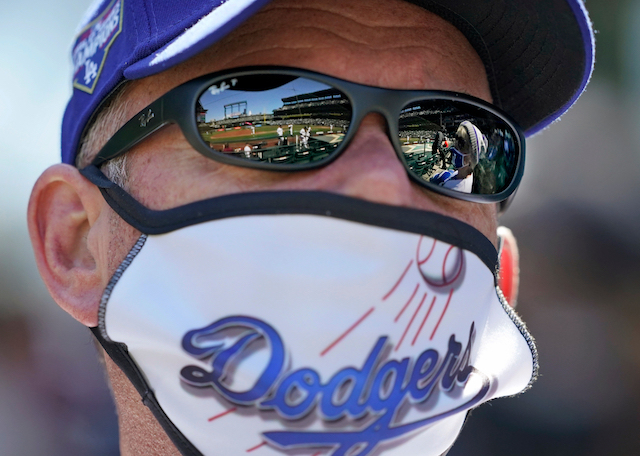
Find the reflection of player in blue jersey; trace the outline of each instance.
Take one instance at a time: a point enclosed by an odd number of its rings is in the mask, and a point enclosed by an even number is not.
[[[455,143],[448,148],[448,152],[451,152],[451,159],[454,169],[442,171],[433,176],[430,181],[438,184],[444,187],[471,194],[473,186],[473,171],[479,160],[480,156],[486,155],[487,147],[487,139],[480,129],[472,123],[468,121],[463,121],[457,129]],[[447,142],[438,145],[439,151],[443,144],[446,148]]]

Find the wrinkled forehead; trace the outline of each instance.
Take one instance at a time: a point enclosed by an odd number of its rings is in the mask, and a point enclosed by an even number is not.
[[[463,35],[449,23],[433,13],[406,2],[401,2],[393,8],[385,2],[380,9],[363,9],[357,17],[350,16],[340,9],[338,2],[331,0],[317,3],[306,8],[292,8],[287,14],[287,21],[304,26],[288,29],[280,27],[282,12],[277,0],[264,8],[227,36],[195,56],[161,73],[130,83],[127,106],[130,117],[172,88],[196,77],[226,69],[258,65],[268,65],[303,68],[361,84],[394,89],[420,89],[443,90],[465,93],[491,102],[491,95],[483,62]],[[386,14],[384,19],[379,16],[383,10],[397,15]],[[396,33],[401,28],[404,33]]]

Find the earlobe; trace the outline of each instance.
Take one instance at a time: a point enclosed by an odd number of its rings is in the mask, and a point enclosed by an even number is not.
[[[508,303],[512,307],[516,307],[519,288],[519,253],[516,239],[512,233],[508,228],[502,226],[497,229],[499,240],[499,286]]]
[[[37,181],[31,195],[28,211],[29,232],[38,268],[47,288],[58,305],[79,321],[87,326],[96,326],[99,301],[102,290],[103,274],[98,256],[100,250],[99,243],[90,243],[97,237],[91,235],[99,220],[105,206],[99,190],[78,173],[77,169],[69,165],[59,164],[48,168]]]

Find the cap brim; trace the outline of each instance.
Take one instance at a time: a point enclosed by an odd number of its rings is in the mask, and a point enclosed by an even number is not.
[[[528,136],[543,129],[567,111],[585,89],[593,70],[595,41],[590,21],[582,0],[407,0],[437,14],[449,21],[464,34],[484,62],[495,104],[501,107],[517,121]]]
[[[591,76],[594,60],[594,38],[587,12],[581,0],[521,0],[510,2],[506,0],[407,0],[435,13],[452,23],[465,35],[484,62],[495,103],[509,113],[520,125],[528,136],[542,130],[568,110],[584,90]],[[225,36],[265,5],[270,0],[229,0],[205,16],[190,28],[155,52],[126,69],[123,75],[128,79],[138,79],[161,72],[194,56]]]
[[[494,103],[509,113],[529,136],[545,128],[567,111],[583,92],[591,76],[594,62],[594,37],[591,24],[582,0],[406,0],[416,5],[431,11],[448,21],[464,34],[484,63]],[[63,123],[62,156],[64,162],[73,163],[82,131],[100,105],[124,79],[139,79],[159,73],[193,57],[227,35],[267,4],[271,0],[228,0],[214,5],[208,13],[205,5],[198,11],[191,11],[163,33],[156,31],[148,37],[131,34],[132,44],[122,37],[117,40],[110,55],[114,58],[95,91],[87,94],[76,91],[66,110]],[[141,22],[148,7],[142,11],[126,11],[132,17],[138,17]]]

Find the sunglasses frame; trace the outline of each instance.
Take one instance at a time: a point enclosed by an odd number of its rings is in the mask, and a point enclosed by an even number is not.
[[[225,70],[205,75],[186,82],[164,94],[139,112],[114,134],[97,155],[90,166],[98,166],[123,154],[164,126],[171,124],[177,124],[190,145],[198,152],[206,157],[225,164],[263,170],[286,172],[317,169],[328,165],[339,157],[348,147],[364,117],[373,111],[382,115],[387,122],[388,134],[397,156],[403,164],[411,180],[432,191],[461,200],[484,203],[502,203],[500,209],[504,210],[519,184],[523,175],[525,158],[525,137],[520,127],[505,113],[498,108],[480,99],[464,94],[449,91],[388,89],[358,84],[311,71],[287,67],[255,66]],[[315,162],[272,165],[267,162],[249,160],[213,151],[199,134],[195,113],[196,104],[204,92],[214,84],[237,77],[262,75],[282,75],[310,79],[330,86],[342,92],[351,103],[352,115],[347,133],[341,143],[326,159]],[[398,134],[399,119],[401,110],[413,102],[431,100],[454,101],[487,111],[498,118],[511,128],[519,152],[514,175],[509,185],[501,192],[494,194],[481,194],[465,193],[445,188],[419,178],[411,172],[402,152]]]

